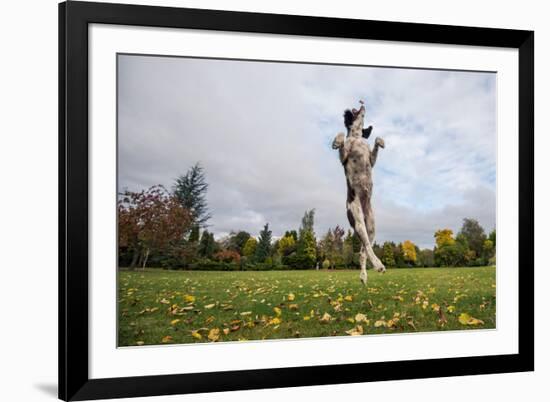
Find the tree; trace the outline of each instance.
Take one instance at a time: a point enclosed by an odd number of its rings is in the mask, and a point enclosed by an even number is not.
[[[252,236],[248,232],[244,231],[240,231],[236,233],[232,232],[230,235],[228,242],[227,249],[235,251],[241,255],[242,255],[242,251],[244,246],[248,240]]]
[[[427,267],[433,267],[435,262],[434,261],[434,254],[433,250],[429,249],[422,249],[420,252],[421,259],[422,263],[422,266]]]
[[[272,232],[269,228],[268,223],[266,223],[263,229],[260,233],[258,243],[255,252],[255,257],[256,261],[262,263],[266,261],[269,256],[270,258],[272,236]]]
[[[176,180],[173,191],[175,196],[179,201],[183,207],[190,211],[194,225],[203,228],[207,226],[207,222],[211,217],[208,210],[206,195],[208,187],[204,171],[201,164],[197,163],[189,169],[185,175],[180,175]]]
[[[405,240],[402,245],[402,246],[404,261],[410,264],[410,265],[414,266],[417,260],[416,248],[414,244],[409,240]]]
[[[167,250],[171,244],[181,240],[185,232],[189,230],[191,222],[191,216],[188,210],[181,206],[177,199],[169,194],[162,186],[154,186],[146,190],[139,192],[124,191],[118,202],[119,248],[128,248],[134,254],[129,268],[134,269],[140,257],[143,267],[146,266],[148,258],[151,252],[162,252]]]
[[[317,244],[314,233],[314,217],[315,211],[314,209],[306,211],[302,219],[302,224],[299,233],[296,256],[293,260],[293,264],[298,265],[302,265],[301,268],[313,268],[315,265],[317,257],[317,252],[316,248]]]
[[[496,247],[496,230],[494,229],[489,233],[488,238],[493,244],[493,247],[497,248]]]
[[[455,241],[453,237],[453,231],[450,229],[442,229],[435,232],[434,237],[436,240],[436,246],[438,247],[442,247],[446,245],[450,245],[454,244]]]
[[[468,218],[463,219],[463,224],[459,234],[463,235],[467,239],[470,250],[473,250],[478,258],[483,256],[483,247],[484,243],[487,238],[484,230],[478,222],[477,220]]]
[[[463,261],[464,255],[464,251],[463,246],[459,243],[455,242],[451,244],[446,244],[441,247],[436,247],[434,252],[434,256],[435,264],[439,266],[449,267],[461,265],[461,261]]]
[[[289,234],[285,234],[279,241],[277,247],[277,252],[278,252],[280,256],[287,256],[296,251],[296,240],[291,234],[287,232]]]
[[[284,237],[289,237],[289,236],[293,237],[294,241],[297,242],[298,240],[298,235],[295,229],[290,231],[286,231]]]
[[[295,267],[304,268],[314,268],[317,258],[316,242],[315,237],[312,231],[306,230],[301,230],[300,235],[297,247],[295,263]]]
[[[400,243],[396,245],[392,242],[390,243],[394,246],[393,249],[393,255],[395,262],[395,267],[402,267],[406,266],[403,251],[402,243]]]
[[[394,256],[394,245],[390,242],[384,242],[382,247],[383,251],[383,255],[382,260],[383,264],[387,267],[394,267],[396,266]]]
[[[311,209],[311,210],[305,212],[303,217],[302,220],[302,225],[300,230],[306,230],[310,231],[314,234],[314,221],[315,209]]]
[[[349,267],[350,266],[358,266],[358,260],[356,252],[354,250],[354,237],[351,231],[349,229],[343,243],[343,256],[344,264]]]
[[[488,239],[486,240],[485,241],[483,247],[483,255],[486,260],[488,260],[495,255],[495,248],[492,241]]]
[[[214,235],[206,230],[204,230],[199,244],[198,251],[199,255],[204,258],[212,258],[214,254],[218,251],[218,246],[214,238]]]
[[[250,257],[254,255],[256,251],[258,241],[254,237],[250,237],[245,244],[242,251],[242,255],[246,257]]]

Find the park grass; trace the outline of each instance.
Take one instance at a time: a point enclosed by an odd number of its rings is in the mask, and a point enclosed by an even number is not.
[[[383,275],[370,270],[367,288],[360,283],[358,270],[335,271],[315,270],[296,271],[228,272],[171,271],[158,269],[132,272],[120,271],[118,292],[119,346],[126,346],[206,342],[359,335],[455,330],[490,329],[496,327],[496,286],[495,267],[474,267],[470,268],[436,268],[390,269]]]

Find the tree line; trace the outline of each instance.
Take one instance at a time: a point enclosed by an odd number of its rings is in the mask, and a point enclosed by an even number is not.
[[[150,267],[160,267],[170,269],[227,270],[310,269],[316,268],[335,269],[359,267],[360,239],[350,230],[346,231],[338,225],[329,229],[320,239],[316,238],[314,229],[315,209],[305,211],[298,230],[291,229],[275,240],[267,222],[256,236],[244,230],[231,232],[227,237],[216,240],[208,228],[208,222],[211,218],[206,199],[208,186],[204,170],[199,164],[194,164],[188,172],[175,180],[172,191],[158,185],[139,192],[124,191],[118,197],[118,252],[119,266],[131,269]],[[455,235],[448,227],[434,232],[435,247],[421,249],[410,240],[398,243],[387,241],[382,244],[374,243],[373,251],[388,268],[402,268],[444,266],[481,266],[495,264],[496,232],[492,230],[488,235],[475,219],[465,218],[461,230]]]

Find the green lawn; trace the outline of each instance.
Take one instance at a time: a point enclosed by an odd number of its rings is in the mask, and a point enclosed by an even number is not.
[[[384,275],[369,270],[368,288],[363,287],[359,280],[359,271],[322,271],[212,272],[150,270],[134,272],[123,271],[119,273],[119,332],[118,341],[120,346],[266,339],[304,337],[365,335],[371,334],[495,328],[496,288],[495,267],[461,268],[390,269]]]

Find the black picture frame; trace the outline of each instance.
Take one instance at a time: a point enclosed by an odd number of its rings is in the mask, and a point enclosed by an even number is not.
[[[70,1],[59,5],[59,398],[65,400],[82,400],[283,387],[512,372],[534,371],[534,31],[359,20],[192,9]],[[320,366],[98,379],[89,379],[88,322],[88,283],[88,175],[88,27],[90,23],[197,29],[206,30],[312,36],[513,48],[519,51],[519,238],[519,259],[517,263],[519,279],[519,345],[517,354]]]

